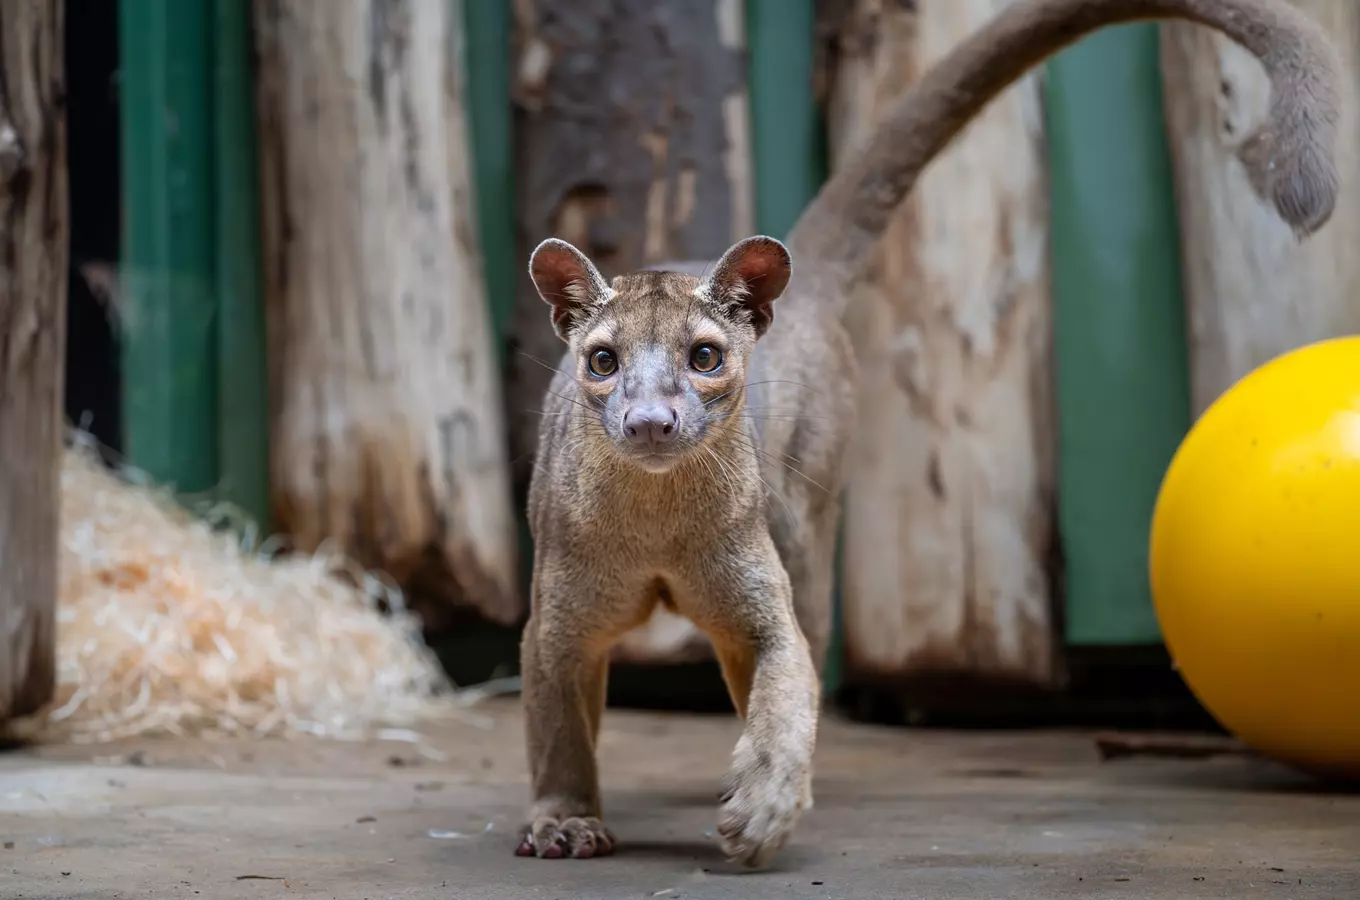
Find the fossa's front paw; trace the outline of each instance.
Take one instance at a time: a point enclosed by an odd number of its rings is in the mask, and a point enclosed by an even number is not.
[[[581,859],[612,855],[617,842],[612,834],[597,817],[569,817],[560,819],[553,817],[544,816],[535,819],[531,826],[526,830],[516,850],[518,856],[535,856],[546,859],[574,858]]]
[[[735,749],[733,766],[724,780],[724,791],[720,808],[718,830],[726,857],[752,867],[763,866],[786,842],[801,814],[812,807],[810,765],[801,755],[794,753],[756,753],[743,736]]]

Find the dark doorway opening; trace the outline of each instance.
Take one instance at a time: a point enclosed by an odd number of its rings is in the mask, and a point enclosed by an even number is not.
[[[121,450],[121,383],[116,318],[121,209],[118,67],[118,3],[107,0],[67,0],[65,19],[66,87],[70,219],[71,223],[68,314],[64,412],[70,422],[83,427],[111,449]]]

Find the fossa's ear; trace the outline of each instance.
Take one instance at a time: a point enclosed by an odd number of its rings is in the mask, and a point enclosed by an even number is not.
[[[791,275],[791,260],[789,252],[781,242],[768,236],[752,236],[732,246],[719,261],[707,283],[709,296],[725,308],[744,310],[758,337],[764,334],[773,321],[773,303],[785,290]]]
[[[572,245],[562,240],[551,238],[540,243],[531,255],[529,264],[530,276],[541,298],[552,306],[552,319],[555,331],[562,340],[567,341],[571,330],[578,325],[609,300],[612,292],[607,283],[589,259]]]

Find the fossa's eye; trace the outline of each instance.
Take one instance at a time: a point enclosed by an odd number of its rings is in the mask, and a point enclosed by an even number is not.
[[[723,362],[722,352],[715,346],[706,343],[698,345],[692,350],[690,364],[698,372],[708,374],[716,372],[721,366]]]
[[[589,357],[588,367],[593,375],[603,378],[611,375],[617,370],[617,363],[615,355],[608,349],[597,349]]]

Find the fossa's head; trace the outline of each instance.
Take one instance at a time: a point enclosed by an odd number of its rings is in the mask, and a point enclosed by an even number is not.
[[[571,244],[550,238],[539,245],[530,258],[530,274],[541,297],[551,306],[554,329],[572,350],[578,390],[572,415],[587,416],[590,435],[605,442],[613,452],[649,471],[664,472],[725,428],[742,404],[750,354],[773,320],[773,304],[788,284],[792,267],[787,249],[774,238],[756,236],[733,245],[705,278],[671,272],[643,272],[620,276],[608,284],[592,263]]]

